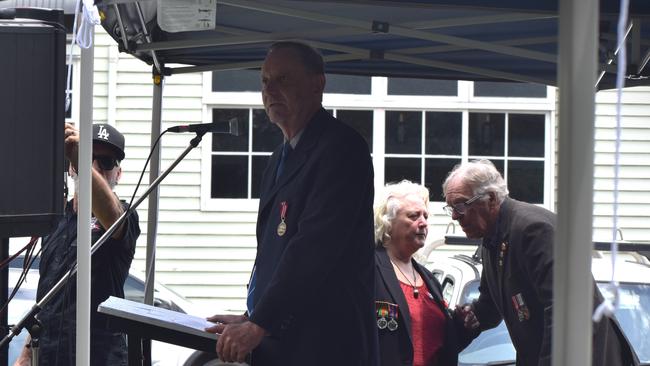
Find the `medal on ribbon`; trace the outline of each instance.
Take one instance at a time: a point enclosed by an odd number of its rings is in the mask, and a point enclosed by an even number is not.
[[[398,324],[397,320],[399,315],[398,314],[398,305],[394,304],[389,304],[389,315],[390,319],[388,322],[387,327],[390,331],[394,331],[398,329]]]
[[[286,233],[287,227],[285,220],[286,218],[286,214],[288,206],[288,204],[285,200],[280,203],[280,218],[281,222],[279,224],[277,228],[277,232],[278,236],[282,236]]]
[[[388,326],[388,322],[385,317],[389,314],[389,303],[380,301],[375,302],[376,306],[377,324],[377,325],[379,329],[384,329]]]
[[[391,319],[388,323],[388,328],[390,331],[394,331],[397,330],[398,326],[398,324],[396,320],[395,319]]]
[[[511,297],[512,303],[514,308],[517,313],[518,319],[521,322],[530,318],[530,313],[528,308],[521,293],[519,293]]]

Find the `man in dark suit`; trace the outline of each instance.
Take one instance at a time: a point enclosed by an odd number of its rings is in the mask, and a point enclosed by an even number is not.
[[[284,142],[273,154],[262,178],[257,227],[258,250],[248,290],[247,314],[243,316],[213,316],[209,320],[222,323],[207,330],[221,334],[217,343],[217,352],[224,361],[243,361],[252,350],[251,365],[377,365],[377,344],[373,297],[374,269],[372,204],[374,192],[372,163],[367,145],[361,136],[351,128],[331,116],[321,105],[325,81],[322,57],[313,49],[305,44],[293,42],[278,42],[270,48],[261,70],[263,102],[269,119],[283,131]]]
[[[551,365],[551,349],[553,294],[553,245],[556,219],[555,214],[541,207],[509,198],[505,182],[493,164],[486,159],[458,165],[452,170],[442,186],[447,203],[446,212],[457,220],[469,238],[482,238],[482,258],[483,266],[479,297],[475,302],[456,308],[460,318],[467,312],[467,319],[477,317],[479,324],[478,328],[469,330],[476,336],[483,330],[495,327],[504,319],[517,353],[517,365]],[[607,318],[593,325],[593,365],[613,366],[631,364],[633,356],[629,345],[615,321]],[[603,300],[594,281],[594,308]]]

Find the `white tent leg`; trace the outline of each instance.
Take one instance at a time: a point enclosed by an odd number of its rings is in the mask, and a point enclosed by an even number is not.
[[[91,262],[91,181],[92,147],[93,97],[94,45],[86,49],[81,48],[80,73],[80,119],[78,123],[80,133],[78,171],[80,190],[79,188],[77,219],[77,252],[78,270],[76,278],[77,283],[76,316],[76,365],[90,365],[90,301],[91,289],[90,284]],[[94,29],[91,25],[91,38],[94,43]]]
[[[591,264],[593,212],[593,191],[595,84],[597,70],[598,0],[567,0],[560,2],[558,81],[560,95],[558,197],[558,224],[555,243],[553,331],[553,365],[591,366],[592,295]]]

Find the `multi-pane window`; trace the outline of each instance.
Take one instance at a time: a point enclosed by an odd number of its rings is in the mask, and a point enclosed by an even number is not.
[[[406,179],[428,186],[431,201],[443,202],[441,185],[451,169],[460,162],[478,159],[490,159],[505,177],[512,198],[539,204],[552,202],[549,177],[552,131],[551,117],[555,106],[555,98],[545,86],[516,83],[466,82],[354,76],[328,75],[324,104],[327,111],[354,128],[364,137],[372,153],[377,186]],[[204,166],[209,173],[209,199],[258,199],[261,177],[272,153],[284,140],[280,129],[268,120],[259,99],[258,71],[212,73],[212,92],[205,97],[214,121],[222,121],[237,117],[245,126],[245,132],[239,136],[214,135],[209,161]],[[240,204],[223,201],[215,201],[203,207],[221,207]],[[243,98],[235,91],[257,91]]]
[[[463,132],[462,124],[463,112],[407,111],[387,111],[385,121],[385,146],[384,179],[386,183],[406,179],[423,184],[430,190],[430,201],[442,201],[441,184],[450,170],[463,159],[462,146],[463,138],[468,141],[467,160],[482,159],[490,159],[508,182],[512,197],[528,202],[543,203],[544,191],[545,114],[521,114],[468,112],[469,120],[467,132]]]
[[[524,201],[534,203],[543,203],[544,197],[544,165],[546,134],[545,114],[485,113],[470,113],[468,137],[469,145],[469,159],[490,159],[505,178],[509,188],[511,197]]]
[[[212,111],[213,121],[228,121],[234,118],[240,122],[240,128],[243,132],[236,136],[221,134],[213,134],[212,138],[210,198],[242,199],[259,198],[262,176],[274,149],[282,143],[283,137],[281,130],[269,120],[263,109],[214,108]],[[372,148],[373,129],[372,116],[372,111],[364,110],[334,110],[337,117],[357,130]]]
[[[442,201],[442,191],[440,185],[446,174],[453,166],[461,161],[462,121],[462,113],[458,112],[390,111],[386,111],[386,122],[384,179],[386,183],[399,181],[405,179],[424,184],[430,191],[430,201]]]
[[[259,71],[255,70],[229,70],[225,71],[212,72],[212,92],[246,92],[248,91],[257,92],[261,91],[261,87]]]
[[[324,93],[353,94],[371,94],[371,78],[364,76],[338,75],[332,74],[330,75],[326,75],[326,83]]]
[[[508,83],[500,82],[492,82],[478,81],[473,83],[474,89],[474,96],[481,97],[504,97],[527,98],[545,98],[547,95],[547,89],[545,85],[540,84],[520,83],[512,82]]]
[[[340,109],[335,111],[335,114],[337,118],[354,128],[365,140],[371,152],[373,148],[373,111],[369,110],[344,110]]]
[[[212,109],[213,121],[223,121],[235,118],[239,121],[242,132],[237,136],[221,134],[213,134],[212,139],[211,174],[211,198],[259,198],[259,190],[262,174],[272,152],[282,141],[282,134],[279,128],[269,121],[263,109],[216,109]]]
[[[458,93],[458,82],[454,80],[436,80],[426,79],[404,78],[396,78],[392,77],[387,79],[387,95],[402,95],[425,96],[456,96]]]

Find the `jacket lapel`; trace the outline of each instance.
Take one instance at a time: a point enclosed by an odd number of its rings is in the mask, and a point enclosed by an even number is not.
[[[387,253],[384,248],[379,248],[376,252],[376,266],[378,267],[381,278],[391,296],[393,302],[399,306],[399,313],[403,320],[409,340],[412,344],[411,333],[411,323],[410,314],[408,310],[408,305],[401,288],[394,270]]]
[[[500,207],[499,216],[497,227],[496,237],[493,242],[495,246],[490,249],[483,249],[484,257],[483,259],[484,265],[494,269],[495,277],[493,280],[497,283],[490,284],[489,287],[495,289],[492,294],[493,301],[502,314],[505,312],[504,305],[504,301],[509,301],[509,295],[504,292],[504,269],[508,262],[509,246],[508,240],[510,227],[510,215],[511,203],[509,198],[506,198]],[[504,258],[499,258],[503,250]],[[505,249],[502,248],[505,242]]]
[[[279,145],[272,154],[265,170],[261,184],[260,190],[261,194],[260,195],[262,200],[261,203],[260,208],[265,205],[268,200],[268,192],[272,191],[274,180],[275,170],[276,170],[281,152],[282,145]]]
[[[296,150],[289,155],[286,159],[284,165],[284,170],[276,183],[271,186],[270,192],[268,196],[271,197],[275,196],[278,190],[287,184],[291,179],[300,169],[304,164],[307,159],[307,154],[303,149],[299,150],[297,147]],[[274,175],[276,174],[271,174],[272,178],[275,178]],[[270,180],[274,182],[274,179]]]
[[[305,163],[310,155],[311,150],[315,147],[326,124],[331,116],[323,108],[314,115],[307,125],[297,145],[294,150],[287,158],[284,164],[284,170],[279,180],[275,183],[275,172],[281,152],[282,145],[278,146],[273,153],[262,182],[260,204],[258,212],[261,214],[272,200],[280,188],[286,185]]]

